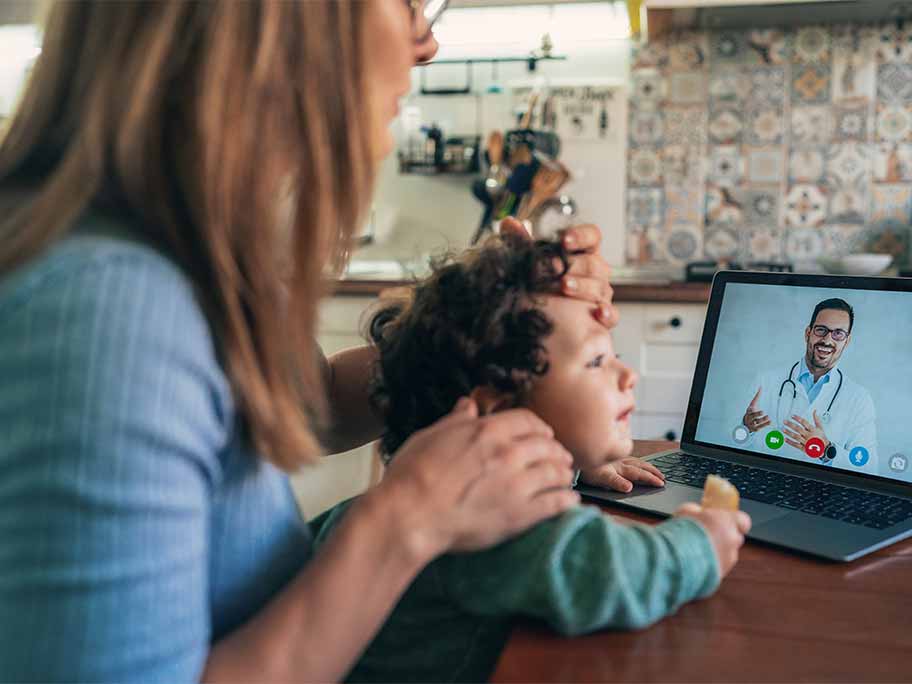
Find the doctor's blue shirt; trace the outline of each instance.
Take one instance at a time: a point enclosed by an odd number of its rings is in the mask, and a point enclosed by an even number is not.
[[[830,376],[836,368],[830,370],[815,382],[805,359],[800,362],[800,372],[798,376],[798,380],[806,391],[810,405],[813,404],[823,388],[830,380]]]

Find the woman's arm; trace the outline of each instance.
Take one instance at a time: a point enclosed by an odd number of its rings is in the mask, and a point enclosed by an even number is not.
[[[572,474],[569,455],[552,438],[550,429],[528,411],[514,410],[479,419],[473,402],[463,399],[449,416],[413,436],[402,446],[383,481],[354,504],[311,564],[255,618],[213,648],[203,677],[207,681],[333,681],[344,676],[389,614],[402,592],[425,564],[445,550],[475,550],[489,546],[578,502],[578,496],[567,488]]]
[[[331,453],[337,453],[358,447],[379,438],[382,430],[382,422],[372,409],[368,397],[368,385],[373,366],[377,358],[376,349],[370,346],[361,346],[338,352],[327,358],[320,352],[323,360],[324,378],[329,403],[331,426],[323,438],[326,449]]]

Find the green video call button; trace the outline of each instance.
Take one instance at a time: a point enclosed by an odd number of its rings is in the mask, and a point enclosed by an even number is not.
[[[768,448],[776,450],[782,447],[784,443],[784,436],[780,431],[774,430],[767,433],[765,441]]]

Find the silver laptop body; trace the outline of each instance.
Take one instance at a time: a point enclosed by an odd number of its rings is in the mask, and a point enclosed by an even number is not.
[[[700,500],[705,473],[719,473],[740,486],[743,509],[754,519],[749,539],[837,561],[850,561],[912,535],[912,351],[912,279],[734,272],[720,272],[714,279],[680,447],[645,457],[666,473],[666,487],[637,486],[627,495],[579,484],[582,495],[646,513],[670,516],[684,502]],[[824,326],[820,322],[847,320],[838,302],[848,303],[854,318],[850,331]],[[752,417],[759,408],[765,427],[749,433],[743,422],[751,405]],[[827,438],[816,444],[807,427],[795,433],[803,410],[808,425]],[[822,373],[838,350],[838,363],[817,379],[811,367]]]

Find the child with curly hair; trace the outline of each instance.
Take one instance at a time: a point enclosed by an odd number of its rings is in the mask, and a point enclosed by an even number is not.
[[[578,469],[620,491],[629,491],[633,481],[662,487],[663,479],[657,468],[631,457],[629,418],[634,406],[635,372],[615,358],[610,331],[597,321],[590,304],[558,296],[560,279],[568,269],[568,255],[559,242],[496,238],[456,260],[439,262],[407,301],[387,303],[372,316],[369,333],[380,354],[371,396],[387,427],[380,448],[387,461],[407,440],[429,438],[422,430],[452,412],[451,420],[520,407],[534,412],[553,428],[555,437],[568,449]],[[650,625],[686,602],[710,595],[734,564],[751,520],[745,513],[701,509],[690,504],[670,520],[654,526],[619,524],[593,506],[579,506],[485,552],[446,555],[433,562],[419,575],[348,676],[348,681],[482,681],[490,675],[516,618],[540,618],[562,634],[575,635],[603,628],[636,629]],[[318,546],[328,537],[349,506],[345,502],[312,521]],[[532,437],[515,455],[517,469],[535,458],[536,438]]]

